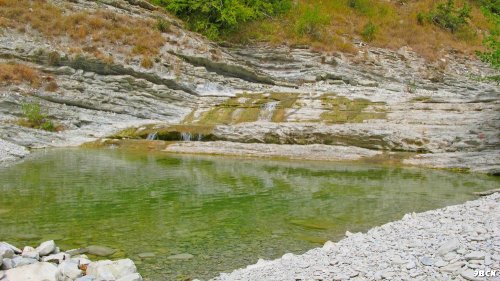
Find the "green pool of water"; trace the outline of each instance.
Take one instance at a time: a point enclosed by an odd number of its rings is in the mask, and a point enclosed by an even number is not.
[[[356,232],[400,218],[406,213],[424,211],[462,202],[474,198],[470,192],[490,189],[499,185],[499,178],[433,170],[362,165],[289,161],[270,161],[229,158],[137,153],[117,150],[59,149],[40,152],[34,157],[11,167],[0,168],[0,239],[22,246],[53,238],[64,249],[96,245],[102,245],[118,249],[113,258],[129,257],[137,262],[140,271],[147,280],[177,280],[189,277],[207,279],[223,271],[228,271],[256,262],[258,258],[275,259],[288,252],[301,253],[326,241],[341,239],[346,230]],[[174,260],[167,257],[183,253],[194,255],[190,260]],[[146,252],[154,253],[155,257],[141,260],[137,255]]]

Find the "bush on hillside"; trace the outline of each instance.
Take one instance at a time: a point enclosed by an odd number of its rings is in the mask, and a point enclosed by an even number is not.
[[[437,5],[436,9],[430,12],[428,16],[430,21],[434,24],[444,29],[446,29],[454,33],[460,28],[468,24],[468,21],[471,17],[471,10],[470,6],[466,2],[462,8],[455,7],[455,0],[448,0],[444,2]]]
[[[192,30],[202,33],[211,39],[217,39],[221,33],[229,30],[233,30],[241,23],[261,18],[273,16],[286,10],[291,6],[290,0],[196,0],[151,0],[151,2],[164,7],[186,21]]]
[[[50,131],[56,131],[56,128],[54,124],[42,110],[40,104],[36,103],[26,103],[21,105],[21,109],[23,113],[24,118],[17,123],[22,126]]]
[[[490,31],[490,34],[483,41],[483,45],[488,49],[484,52],[477,52],[478,57],[483,61],[491,64],[495,68],[500,68],[500,44],[499,40],[500,32],[500,0],[482,0],[481,3],[482,12],[484,13],[487,19],[493,23],[493,27]]]
[[[295,29],[297,34],[301,36],[307,35],[314,39],[318,39],[321,38],[323,29],[329,22],[329,16],[320,11],[320,6],[316,5],[313,7],[308,7],[303,11],[298,19],[295,24]]]

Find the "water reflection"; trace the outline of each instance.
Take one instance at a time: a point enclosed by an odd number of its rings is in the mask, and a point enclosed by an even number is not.
[[[259,258],[275,258],[286,252],[302,252],[327,240],[339,239],[346,231],[358,231],[399,218],[405,213],[426,210],[462,202],[471,198],[470,192],[496,187],[499,182],[496,178],[431,170],[323,163],[249,160],[232,158],[177,156],[157,154],[142,154],[116,150],[63,149],[48,151],[35,158],[12,167],[0,169],[0,240],[8,240],[22,245],[52,238],[65,249],[93,244],[110,246],[121,250],[115,256],[130,256],[138,261],[142,272],[149,280],[170,280],[189,276],[205,278],[254,262]],[[190,253],[195,257],[188,261],[174,261],[166,258],[177,253]],[[142,252],[155,252],[156,258],[141,261],[136,255]]]

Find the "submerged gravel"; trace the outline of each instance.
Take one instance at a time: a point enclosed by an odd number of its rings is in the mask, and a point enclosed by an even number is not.
[[[302,255],[286,254],[280,259],[269,261],[259,260],[256,264],[228,273],[224,273],[213,279],[217,281],[238,280],[384,280],[500,280],[500,193],[458,205],[416,214],[407,214],[400,220],[376,227],[365,233],[346,233],[346,238],[336,243],[328,242],[321,248],[313,249]]]

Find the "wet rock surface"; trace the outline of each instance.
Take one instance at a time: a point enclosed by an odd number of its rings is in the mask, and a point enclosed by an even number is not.
[[[493,280],[491,276],[492,272],[498,273],[500,266],[499,238],[498,227],[500,223],[500,195],[499,193],[463,204],[417,214],[413,213],[405,215],[402,220],[389,223],[372,229],[365,233],[349,233],[348,237],[336,243],[328,242],[321,248],[316,248],[302,255],[285,254],[281,259],[270,261],[261,260],[255,264],[231,273],[224,273],[212,280],[360,280],[463,280]],[[474,238],[478,235],[483,235],[485,239],[479,241]],[[489,273],[489,277],[479,276],[478,272]]]

